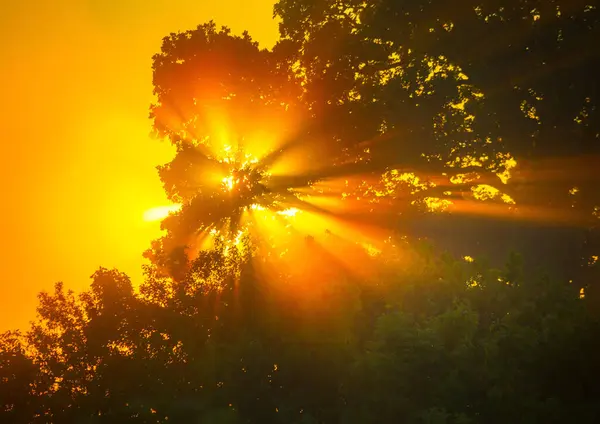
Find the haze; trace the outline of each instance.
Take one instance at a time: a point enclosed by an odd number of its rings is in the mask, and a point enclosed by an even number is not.
[[[51,289],[55,281],[63,281],[68,288],[79,290],[89,285],[89,276],[100,266],[115,267],[131,276],[136,284],[141,277],[142,252],[159,233],[159,222],[144,222],[143,211],[167,202],[154,166],[168,161],[172,153],[170,145],[149,139],[148,107],[152,100],[151,56],[159,51],[162,38],[171,32],[195,28],[198,24],[214,18],[218,25],[227,24],[235,34],[247,29],[262,46],[270,47],[277,39],[277,23],[271,20],[273,1],[263,0],[248,2],[237,0],[221,1],[175,0],[124,0],[119,2],[68,0],[57,2],[24,0],[4,3],[0,21],[0,78],[3,94],[0,109],[1,142],[0,147],[0,229],[2,236],[0,247],[0,330],[24,326],[34,317],[37,292]]]

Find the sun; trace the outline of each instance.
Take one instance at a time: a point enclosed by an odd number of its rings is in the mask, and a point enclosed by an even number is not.
[[[256,191],[264,180],[266,179],[266,174],[256,169],[252,169],[251,165],[245,164],[240,168],[234,167],[230,169],[229,174],[222,178],[222,184],[224,191],[240,196],[248,196],[257,195]]]
[[[359,272],[365,267],[360,255],[374,256],[365,246],[376,252],[382,249],[384,228],[358,221],[350,215],[359,213],[353,202],[343,196],[332,196],[331,192],[339,189],[337,179],[315,177],[313,169],[319,170],[320,164],[304,160],[310,156],[311,144],[292,147],[274,144],[270,149],[259,148],[261,155],[252,154],[251,143],[239,143],[235,148],[229,143],[217,148],[219,140],[204,140],[195,145],[190,141],[167,166],[175,164],[178,170],[173,176],[174,183],[185,185],[186,197],[172,199],[182,201],[176,204],[152,209],[144,215],[145,220],[160,221],[164,234],[145,255],[149,258],[166,258],[159,261],[168,261],[169,253],[182,248],[191,261],[203,252],[218,248],[224,256],[260,251],[261,261],[276,266],[296,268],[299,259],[326,255],[343,268]]]
[[[222,165],[225,170],[224,174],[220,178],[220,185],[222,190],[231,199],[241,204],[243,203],[242,209],[259,206],[252,201],[268,191],[264,183],[270,173],[259,168],[259,159],[253,155],[239,151],[234,151],[230,145],[225,145],[219,153],[215,154],[214,161]],[[182,208],[181,202],[176,204],[154,207],[144,212],[143,216],[143,220],[149,222],[161,221],[170,215],[178,213]]]
[[[233,175],[229,175],[231,176],[224,177],[222,181],[225,189],[228,191],[233,191],[234,186],[236,183],[236,182]]]

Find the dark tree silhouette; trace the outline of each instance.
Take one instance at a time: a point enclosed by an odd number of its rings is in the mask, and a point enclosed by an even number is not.
[[[237,36],[211,22],[194,30],[167,36],[153,62],[156,102],[151,109],[155,134],[177,146],[176,158],[158,169],[168,197],[183,207],[162,221],[166,236],[152,244],[143,282],[137,290],[123,272],[101,268],[93,274],[90,288],[78,295],[57,283],[52,293],[40,293],[37,317],[28,330],[0,336],[0,423],[339,423],[390,422],[454,424],[523,422],[594,423],[598,418],[600,325],[593,285],[598,262],[570,280],[581,257],[594,262],[594,228],[600,215],[597,186],[598,121],[598,9],[592,2],[559,0],[418,1],[280,0],[274,8],[280,22],[281,41],[271,50],[260,50],[247,33]],[[375,254],[329,231],[322,237],[289,232],[278,246],[242,230],[243,216],[261,207],[279,212],[292,206],[355,223],[372,223],[385,227],[390,236]],[[343,214],[309,203],[300,192],[337,201],[352,213]],[[456,254],[447,254],[397,233],[430,236]],[[304,160],[284,171],[270,172],[284,159],[295,154]],[[448,206],[452,214],[423,214],[437,205]],[[504,246],[517,247],[524,255],[511,254],[506,264]],[[249,157],[251,145],[262,151]],[[532,217],[536,223],[514,223]]]
[[[561,239],[574,246],[569,265],[559,271],[574,274],[573,266],[598,255],[598,196],[600,132],[597,116],[600,51],[594,41],[600,32],[598,4],[587,1],[461,1],[449,3],[444,1],[334,1],[298,2],[282,0],[275,5],[275,14],[282,19],[280,29],[284,42],[297,45],[307,81],[306,97],[318,111],[339,110],[334,126],[345,135],[350,127],[357,138],[344,138],[353,143],[385,139],[369,149],[375,160],[379,149],[382,163],[416,170],[422,179],[434,177],[435,186],[424,195],[450,198],[470,214],[484,212],[513,220],[535,220],[535,224],[505,225],[497,219],[445,219],[443,226],[457,229],[453,233],[476,239],[479,232],[494,225],[500,229],[490,236],[514,245],[514,233],[536,233],[537,245],[558,244]],[[486,209],[461,200],[473,198],[472,186],[482,183],[492,185],[516,201],[516,207]],[[505,185],[495,175],[504,171],[508,153],[519,164]],[[557,225],[571,227],[568,240],[554,230]],[[377,137],[375,129],[382,124],[388,137]],[[435,236],[427,223],[425,233]],[[590,279],[580,275],[580,285]],[[536,254],[530,249],[525,253],[533,258]],[[553,262],[563,262],[558,255]]]
[[[509,421],[594,423],[597,416],[599,324],[573,285],[543,278],[523,279],[519,258],[513,255],[504,270],[491,270],[484,262],[458,262],[423,249],[410,253],[411,268],[386,253],[381,258],[364,258],[363,267],[376,266],[381,272],[364,279],[339,270],[311,285],[309,268],[286,271],[287,276],[270,283],[260,269],[265,257],[232,257],[221,248],[200,253],[182,280],[160,277],[151,266],[138,294],[132,291],[128,277],[116,271],[98,269],[89,290],[77,296],[57,284],[54,293],[41,293],[37,319],[27,333],[4,333],[0,345],[0,421],[10,423],[85,422],[187,423],[192,422],[252,423],[345,423],[380,422],[503,423]],[[314,266],[336,268],[327,258]]]
[[[167,268],[188,253],[183,247],[197,250],[198,238],[212,229],[227,224],[234,233],[242,212],[254,203],[276,208],[286,194],[272,182],[266,187],[265,163],[257,163],[247,152],[247,143],[259,144],[270,136],[269,132],[277,121],[282,129],[281,137],[291,136],[294,122],[299,114],[297,102],[299,86],[283,64],[284,58],[277,48],[273,51],[261,50],[248,34],[234,37],[226,27],[217,30],[215,23],[211,22],[200,26],[195,30],[170,35],[164,39],[161,52],[153,57],[154,84],[157,101],[152,107],[153,129],[159,137],[165,137],[177,147],[177,156],[169,163],[159,167],[160,176],[168,196],[172,201],[183,204],[181,212],[172,215],[162,223],[168,235],[154,243],[147,255],[155,263]],[[224,187],[224,180],[229,178],[229,187]],[[277,153],[267,150],[264,154]]]

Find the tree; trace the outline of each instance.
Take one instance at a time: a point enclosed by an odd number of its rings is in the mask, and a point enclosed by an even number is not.
[[[155,133],[177,146],[176,158],[158,169],[169,198],[183,207],[162,221],[166,236],[152,244],[143,284],[136,291],[126,274],[101,268],[93,274],[90,289],[78,296],[57,283],[53,293],[40,293],[37,319],[26,333],[8,332],[0,338],[0,420],[8,422],[132,422],[327,423],[400,422],[415,423],[595,422],[597,416],[599,316],[594,313],[594,293],[557,275],[544,275],[526,268],[530,258],[513,254],[502,268],[469,256],[459,259],[393,234],[375,250],[327,230],[318,236],[298,237],[287,220],[279,239],[257,237],[245,218],[258,211],[282,212],[292,207],[393,228],[401,212],[406,230],[423,218],[409,213],[412,207],[496,201],[521,204],[518,184],[533,182],[526,170],[509,179],[527,153],[535,164],[564,149],[559,137],[574,133],[572,153],[593,152],[596,78],[591,71],[597,63],[597,50],[577,44],[597,33],[597,10],[580,2],[461,1],[451,7],[442,2],[280,1],[276,6],[283,38],[273,50],[260,50],[247,34],[236,36],[212,23],[167,37],[153,62],[156,103],[151,109]],[[575,185],[588,195],[584,172],[548,191],[535,184],[533,207],[549,208],[552,191]],[[307,195],[331,199],[353,213],[329,210],[305,199]],[[554,56],[564,59],[572,72],[541,72]],[[582,94],[589,94],[588,108],[571,129],[569,114],[577,109]],[[302,164],[276,167],[294,152],[305,158]],[[449,221],[436,214],[425,225],[438,221],[437,236]],[[505,228],[493,227],[488,234],[495,243]],[[569,61],[565,46],[577,52],[579,61]],[[533,150],[516,142],[528,138],[537,144]],[[581,202],[588,217],[593,196]],[[465,235],[456,226],[452,244]],[[493,47],[489,55],[480,55],[482,45]]]
[[[6,332],[0,336],[0,396],[1,402],[0,417],[7,423],[27,422],[35,413],[39,412],[38,401],[32,391],[39,378],[39,372],[32,358],[27,354],[23,337],[20,332]]]
[[[600,371],[596,362],[600,324],[572,284],[545,278],[525,279],[515,255],[503,270],[494,270],[481,261],[458,261],[425,248],[411,253],[410,269],[392,254],[366,259],[362,266],[380,271],[358,279],[342,272],[312,286],[303,271],[290,272],[290,279],[269,280],[260,268],[261,257],[232,259],[220,248],[199,253],[182,281],[159,276],[151,266],[139,293],[132,292],[126,275],[101,268],[94,274],[91,289],[77,297],[57,284],[54,293],[40,295],[39,317],[23,339],[17,332],[4,334],[0,348],[0,389],[3,405],[0,415],[3,422],[206,422],[343,423],[403,421],[418,423],[500,423],[514,420],[593,423],[597,414],[597,381]],[[294,287],[294,278],[313,294],[302,296]]]
[[[373,162],[391,167],[415,171],[420,178],[437,184],[423,187],[422,196],[451,200],[457,213],[478,213],[572,227],[570,244],[579,238],[579,248],[572,250],[575,261],[598,255],[597,209],[600,202],[596,189],[600,130],[597,119],[599,50],[593,42],[600,30],[597,5],[584,1],[462,1],[451,4],[441,1],[336,1],[296,2],[281,0],[275,5],[275,14],[281,19],[280,30],[284,42],[296,44],[306,80],[306,97],[318,110],[338,117],[334,124],[344,138],[351,127],[357,138],[345,137],[352,145],[369,146]],[[444,225],[456,227],[459,234],[472,232],[473,219],[447,220]],[[499,199],[509,203],[503,208],[474,204],[471,200]],[[384,188],[370,193],[381,195],[398,184],[382,184]],[[511,233],[503,227],[492,236],[498,240]],[[554,233],[546,224],[537,229],[538,235]],[[343,103],[346,110],[336,115],[328,109],[337,109]],[[479,228],[498,224],[485,220]],[[527,224],[516,231],[530,231],[532,226]],[[356,129],[362,121],[365,133]],[[579,228],[587,228],[586,237]],[[384,136],[377,136],[379,126]]]
[[[164,39],[161,52],[153,57],[154,84],[157,101],[152,107],[151,116],[155,133],[161,137],[167,137],[177,148],[177,156],[169,163],[158,168],[168,196],[172,201],[183,204],[182,210],[166,219],[162,224],[168,235],[156,242],[147,254],[157,264],[173,263],[178,258],[169,258],[172,252],[182,254],[181,247],[188,247],[197,253],[200,235],[227,224],[230,236],[236,234],[242,213],[254,204],[272,207],[289,200],[284,187],[272,180],[266,187],[266,166],[279,154],[267,145],[277,127],[281,138],[292,137],[294,121],[298,119],[297,91],[299,86],[283,65],[279,50],[269,51],[260,49],[246,32],[241,36],[232,36],[228,28],[217,29],[215,23],[211,22],[200,26],[195,30],[170,35]]]

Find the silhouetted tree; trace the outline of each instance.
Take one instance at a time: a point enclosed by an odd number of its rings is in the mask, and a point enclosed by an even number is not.
[[[326,423],[393,422],[498,423],[510,421],[594,423],[597,416],[599,324],[573,285],[546,278],[524,279],[518,257],[513,256],[504,270],[494,270],[478,259],[471,263],[437,255],[428,248],[410,252],[410,268],[390,254],[364,260],[362,265],[379,271],[362,278],[340,271],[314,283],[302,269],[286,271],[287,277],[271,281],[261,268],[262,258],[240,257],[234,259],[221,248],[202,252],[189,265],[189,272],[181,281],[159,276],[151,266],[139,293],[133,292],[125,274],[100,268],[94,275],[91,288],[77,297],[57,283],[54,293],[41,294],[38,318],[26,334],[4,333],[0,347],[1,420],[8,423],[81,422],[137,422]],[[334,267],[335,261],[316,265]]]
[[[101,268],[93,274],[90,289],[78,295],[57,283],[52,293],[40,293],[37,318],[26,332],[7,332],[0,337],[0,421],[9,423],[116,422],[328,423],[399,422],[415,423],[596,422],[598,418],[600,325],[592,289],[556,273],[531,272],[531,264],[547,266],[552,249],[543,250],[546,227],[502,226],[463,217],[462,223],[436,214],[427,219],[416,212],[450,200],[456,204],[518,218],[528,206],[540,212],[559,211],[549,217],[592,229],[595,206],[593,155],[597,153],[598,49],[592,41],[598,34],[598,9],[584,1],[377,1],[279,1],[274,10],[281,19],[281,41],[271,50],[260,50],[247,33],[237,37],[212,23],[166,37],[153,62],[156,103],[152,106],[153,130],[178,148],[174,160],[158,169],[168,197],[183,206],[161,223],[166,233],[145,255],[151,260],[138,291],[124,273]],[[256,208],[284,209],[293,206],[346,219],[369,222],[419,235],[419,224],[440,240],[449,227],[449,247],[485,252],[509,233],[530,231],[532,245],[499,268],[480,258],[459,259],[393,234],[375,254],[330,232],[323,236],[284,234],[278,245],[241,232],[242,216]],[[337,214],[303,200],[300,192],[332,197],[355,213]],[[577,259],[585,253],[573,238],[573,228],[561,228],[555,239]],[[305,158],[303,165],[270,175],[273,165],[296,149]],[[550,173],[551,166],[567,166],[569,178]],[[251,143],[263,148],[257,159],[246,156]],[[479,237],[480,247],[464,240],[469,232]],[[505,255],[493,251],[491,262],[504,261]],[[544,260],[531,261],[533,251]]]
[[[598,176],[600,132],[597,116],[600,50],[594,41],[600,32],[598,4],[588,1],[461,1],[449,3],[444,1],[321,1],[311,2],[280,0],[274,10],[281,21],[282,42],[295,44],[305,80],[305,98],[317,112],[332,116],[332,130],[352,146],[369,147],[372,162],[415,171],[420,178],[437,184],[422,193],[455,201],[470,215],[487,209],[461,200],[509,194],[517,207],[489,208],[486,212],[513,220],[546,221],[542,224],[500,225],[491,237],[515,244],[514,234],[536,232],[537,244],[557,244],[560,238],[570,245],[571,264],[560,271],[568,269],[574,279],[573,262],[585,263],[598,254]],[[455,234],[475,234],[499,223],[470,218],[445,220],[443,225],[456,228]],[[501,193],[476,193],[479,184],[496,187]],[[568,239],[553,231],[556,226],[571,227]],[[579,285],[591,278],[579,275]],[[523,253],[533,257],[536,253],[530,249]],[[405,230],[415,227],[413,219]],[[560,254],[551,261],[562,262]],[[427,227],[427,234],[437,236]]]
[[[161,52],[153,57],[153,84],[157,100],[151,110],[154,131],[160,137],[165,137],[177,147],[177,154],[171,162],[159,167],[159,173],[169,199],[183,205],[181,211],[165,219],[162,226],[167,232],[166,236],[156,241],[146,255],[156,264],[173,271],[189,252],[187,248],[196,252],[202,244],[202,235],[207,236],[210,229],[227,230],[234,236],[242,212],[252,204],[275,207],[288,193],[272,182],[267,188],[263,171],[269,159],[268,155],[278,153],[267,148],[263,153],[263,162],[258,163],[248,154],[247,143],[259,148],[264,148],[265,141],[273,137],[275,122],[279,130],[278,137],[292,136],[294,122],[301,118],[302,112],[297,103],[299,85],[283,64],[279,48],[272,51],[260,49],[246,32],[241,36],[232,36],[228,27],[218,29],[212,21],[190,31],[170,35],[163,40]],[[231,178],[230,187],[224,187],[223,179]]]

